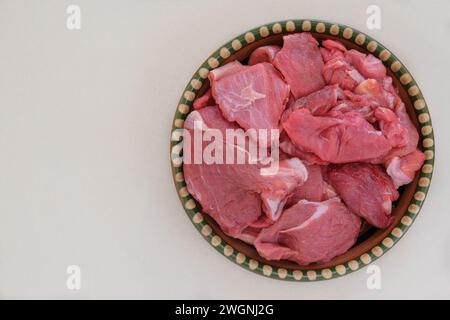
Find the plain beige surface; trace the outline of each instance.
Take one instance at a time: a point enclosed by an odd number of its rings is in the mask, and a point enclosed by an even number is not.
[[[268,0],[234,1],[183,0],[113,1],[74,0],[70,1],[34,1],[0,0],[0,298],[290,298],[301,299],[326,298],[450,298],[450,241],[449,180],[450,146],[449,65],[450,1],[278,1]],[[365,269],[339,279],[317,283],[292,283],[272,280],[249,272],[226,260],[204,241],[188,220],[177,198],[171,178],[168,151],[171,120],[179,97],[190,76],[210,53],[232,37],[260,24],[289,18],[319,18],[348,24],[368,33],[384,44],[404,62],[416,78],[429,104],[435,129],[437,162],[430,192],[422,211],[410,231],[392,250],[376,262],[382,273],[382,290],[368,290],[366,286],[367,273]],[[82,272],[82,287],[78,292],[66,289],[66,267],[72,264],[80,265]],[[366,9],[369,4],[379,4],[382,10],[382,29],[371,31],[366,28]],[[81,31],[70,31],[66,29],[67,4],[79,4],[82,15]]]

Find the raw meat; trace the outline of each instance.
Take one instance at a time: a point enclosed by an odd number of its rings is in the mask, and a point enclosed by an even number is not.
[[[372,227],[387,228],[395,221],[391,213],[393,204],[399,197],[398,188],[413,181],[426,156],[418,149],[419,135],[383,63],[373,55],[347,49],[340,41],[324,40],[320,48],[310,33],[295,33],[283,37],[284,46],[268,45],[256,49],[251,53],[246,66],[235,60],[209,72],[210,88],[193,102],[193,110],[185,120],[184,127],[190,134],[183,137],[183,171],[188,192],[200,203],[202,212],[211,216],[225,233],[255,247],[262,257],[269,260],[287,259],[302,265],[318,262],[326,262],[345,252],[354,245],[356,239]],[[271,163],[267,162],[273,149],[268,146],[269,141],[261,141],[266,137],[280,146],[278,170],[269,175],[265,170]],[[194,132],[202,137],[200,153],[189,144]],[[279,137],[262,134],[258,129],[279,129]],[[226,136],[231,128],[236,140],[227,141]],[[256,155],[250,148],[255,141],[260,149]],[[211,145],[222,147],[220,152],[211,149]],[[222,164],[210,161],[223,158]],[[205,152],[210,156],[202,161]]]
[[[259,219],[252,223],[246,228],[240,234],[236,236],[236,238],[253,245],[256,238],[262,229],[266,228],[273,224],[275,222],[265,216],[266,215],[261,215]]]
[[[217,102],[222,113],[228,121],[236,121],[243,129],[278,129],[281,115],[289,98],[289,86],[282,80],[281,76],[270,63],[260,63],[253,66],[236,66],[229,67],[224,71],[220,71],[221,68],[214,70],[210,75],[213,96]]]
[[[271,63],[277,54],[281,49],[282,48],[276,45],[269,45],[267,46],[263,46],[258,48],[253,51],[249,58],[248,65],[254,65],[258,63],[265,62]]]
[[[395,107],[395,112],[401,125],[407,132],[406,137],[406,145],[394,148],[385,156],[385,160],[388,160],[394,157],[401,157],[406,155],[416,150],[419,140],[419,135],[416,128],[409,117],[406,111],[405,105],[401,101],[398,106]]]
[[[408,183],[412,182],[416,173],[422,166],[425,159],[425,155],[420,151],[416,150],[405,156],[401,157],[394,157],[387,162],[386,166],[386,170],[388,174],[392,179],[394,183],[397,188],[403,185],[410,184]]]
[[[207,106],[213,106],[217,105],[212,96],[212,94],[211,89],[208,89],[203,95],[195,100],[193,104],[193,108],[196,110],[200,109]]]
[[[377,80],[372,79],[368,79],[358,84],[358,86],[354,90],[354,92],[347,90],[344,91],[345,95],[352,101],[360,105],[369,106],[373,108],[378,107],[383,107],[393,109],[398,102],[397,97],[391,93],[385,90],[382,86]]]
[[[281,122],[286,121],[289,116],[295,111],[301,108],[308,108],[313,115],[320,115],[324,114],[337,104],[338,97],[342,95],[342,90],[336,85],[330,85],[297,100],[293,103],[289,105],[287,109],[283,113]]]
[[[244,70],[249,67],[244,65],[237,61],[233,61],[231,62],[211,71],[208,76],[209,80],[210,80],[211,84],[215,81],[219,81],[219,80],[224,78],[229,75],[231,75],[240,71]]]
[[[318,46],[318,42],[312,37],[310,33],[298,33],[282,37],[284,41],[283,48],[277,54],[272,63],[283,75],[288,84],[290,85],[291,91],[296,99],[309,94],[320,89],[325,86],[325,82],[322,76],[323,62]]]
[[[386,69],[380,60],[372,55],[371,54],[367,55],[356,50],[352,49],[345,52],[345,57],[359,72],[362,75],[366,78],[377,79],[383,79],[386,75]]]
[[[291,139],[287,136],[286,131],[283,131],[280,136],[280,149],[285,153],[291,156],[297,157],[303,161],[308,164],[315,164],[326,165],[329,163],[321,159],[318,156],[311,152],[306,151],[292,143]]]
[[[395,217],[390,216],[392,208],[392,202],[398,199],[399,195],[391,179],[380,166],[371,164],[361,163],[352,163],[330,168],[328,175],[328,180],[349,209],[354,213],[363,218],[372,225],[379,228],[384,228],[388,227]]]
[[[351,112],[355,113],[356,112],[357,113],[366,120],[371,123],[373,123],[376,121],[373,110],[370,106],[365,105],[348,100],[340,100],[338,105],[337,105],[330,110],[330,114],[337,114],[341,113],[343,114]]]
[[[247,227],[240,233],[234,236],[236,238],[248,244],[254,245],[254,241],[255,241],[261,230],[261,228],[258,228],[250,226],[248,227]]]
[[[338,114],[337,113],[332,116],[316,116],[312,115],[309,109],[303,108],[294,112],[283,125],[283,126],[293,143],[304,150],[312,152],[322,160],[332,163],[340,163],[364,161],[382,157],[388,153],[391,148],[389,143],[386,138],[369,123],[357,113]]]
[[[343,53],[347,51],[344,45],[337,41],[328,39],[323,41],[322,42],[322,46],[327,49],[330,50],[334,50],[338,51],[343,52]]]
[[[343,89],[353,90],[359,84],[365,80],[363,76],[354,68],[342,57],[336,57],[326,62],[323,71],[323,76],[327,84],[338,84]]]
[[[320,48],[320,52],[325,63],[335,58],[345,58],[344,53],[346,52],[346,48],[340,43],[336,41],[332,40],[326,40],[322,41],[322,47]]]
[[[402,125],[399,120],[397,116],[394,112],[387,108],[380,107],[375,110],[374,114],[379,123],[380,128],[382,132],[390,143],[392,147],[402,147],[406,145],[408,140],[407,134],[408,134],[407,130]]]
[[[297,204],[284,211],[281,219],[268,228],[262,230],[254,242],[254,244],[259,254],[263,257],[270,260],[278,260],[285,259],[294,261],[302,265],[306,265],[315,262],[326,262],[347,251],[356,241],[360,228],[361,222],[358,216],[354,215],[341,203],[339,199],[335,198],[322,202],[311,202],[304,200],[299,201]]]
[[[303,200],[314,201],[318,202],[326,200],[336,196],[334,189],[325,181],[322,172],[326,167],[321,166],[317,165],[307,165],[306,167],[308,171],[308,178],[303,185],[299,186],[295,188],[288,200],[285,206],[289,207],[297,203],[298,201]]]
[[[343,90],[344,96],[338,101],[339,103],[336,107],[332,108],[332,111],[338,111],[342,113],[347,113],[353,111],[357,112],[367,120],[372,123],[375,123],[377,119],[374,114],[374,109],[381,107],[391,109],[395,109],[395,106],[400,103],[400,99],[392,86],[391,82],[385,79],[379,81],[372,79],[368,79],[361,82],[355,87],[353,91],[349,90]]]
[[[237,237],[247,228],[260,218],[262,209],[269,219],[274,221],[278,219],[289,194],[307,179],[307,171],[301,161],[295,158],[280,161],[278,173],[271,175],[261,175],[261,164],[207,164],[203,162],[198,164],[185,162],[183,168],[188,191],[199,201],[205,213],[210,214],[227,234]],[[223,118],[217,107],[206,107],[190,113],[185,122],[185,129],[192,131],[197,130],[205,131],[214,128],[221,130],[238,128],[236,124],[230,123]],[[189,152],[187,146],[183,152]]]

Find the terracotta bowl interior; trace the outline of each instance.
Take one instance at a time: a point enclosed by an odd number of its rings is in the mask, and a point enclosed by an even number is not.
[[[399,190],[400,194],[400,198],[395,202],[392,214],[396,219],[387,229],[382,229],[370,228],[360,235],[356,244],[350,250],[328,262],[308,265],[308,269],[312,270],[328,268],[344,263],[357,258],[383,240],[400,221],[407,209],[409,203],[412,198],[418,182],[419,172],[418,172],[413,182]],[[213,219],[205,214],[205,219],[207,222],[219,236],[232,246],[250,258],[260,261],[266,264],[282,268],[297,270],[304,269],[305,266],[301,266],[293,262],[284,260],[278,261],[269,261],[261,257],[257,252],[254,247],[234,238],[228,236],[224,233]],[[266,38],[261,39],[243,48],[225,60],[224,64],[236,60],[243,62],[248,58],[252,51],[261,46],[276,44],[282,46],[282,35],[273,35]],[[392,77],[394,86],[399,89],[399,94],[406,106],[408,114],[417,128],[419,127],[415,116],[413,107],[407,93],[403,88],[391,70],[387,68],[389,76]],[[319,42],[325,39],[335,39],[342,42],[348,49],[354,49],[366,53],[370,53],[363,50],[352,42],[326,35],[318,34],[312,34]],[[200,90],[198,96],[200,96],[210,87],[207,81]]]

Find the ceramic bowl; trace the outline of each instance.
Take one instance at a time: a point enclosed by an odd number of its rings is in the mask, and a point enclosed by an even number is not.
[[[417,216],[426,197],[431,181],[435,156],[433,130],[430,115],[424,98],[415,80],[402,62],[387,48],[371,37],[349,26],[317,20],[287,20],[268,24],[255,28],[232,39],[210,55],[194,74],[186,87],[176,108],[172,129],[171,146],[171,166],[176,189],[183,207],[192,223],[204,238],[220,253],[230,260],[244,268],[267,277],[278,279],[298,281],[318,281],[342,276],[358,270],[376,260],[393,247],[411,226]],[[225,235],[214,221],[207,215],[202,213],[201,205],[188,193],[184,179],[182,162],[178,156],[180,152],[180,136],[177,130],[183,127],[184,120],[191,110],[194,99],[202,94],[209,88],[208,75],[209,71],[234,60],[244,61],[256,47],[272,44],[281,45],[283,35],[299,32],[311,32],[314,37],[320,41],[324,39],[338,39],[348,48],[352,48],[367,53],[371,53],[382,60],[394,82],[412,120],[416,126],[420,135],[419,147],[426,155],[425,163],[416,175],[414,181],[400,190],[401,195],[393,210],[395,221],[386,229],[371,229],[359,238],[357,243],[348,251],[328,262],[301,266],[289,261],[268,261],[259,256],[254,247]]]

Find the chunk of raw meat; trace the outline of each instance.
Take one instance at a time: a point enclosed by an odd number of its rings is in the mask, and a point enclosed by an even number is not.
[[[288,197],[295,188],[303,184],[308,179],[308,171],[302,162],[297,157],[279,161],[279,168],[276,174],[272,175],[261,175],[260,170],[258,175],[251,180],[249,182],[251,190],[255,190],[260,193],[262,203],[262,207],[268,219],[275,222],[280,216]]]
[[[272,175],[261,175],[261,168],[265,166],[259,163],[253,164],[224,164],[208,164],[204,162],[198,164],[185,162],[183,166],[184,174],[188,190],[201,205],[204,212],[210,215],[219,224],[223,231],[232,236],[239,237],[245,229],[255,223],[261,216],[262,210],[269,219],[274,221],[278,219],[289,194],[307,179],[307,171],[301,161],[295,158],[280,161],[278,171]],[[200,134],[214,128],[223,131],[227,129],[235,129],[239,127],[234,123],[230,123],[223,118],[217,107],[206,107],[189,114],[185,122],[185,129],[190,131],[193,137],[195,130],[200,130]],[[186,146],[182,149],[184,153],[193,151]]]
[[[337,57],[326,62],[323,71],[323,76],[327,84],[338,84],[341,88],[349,90],[353,90],[356,86],[365,80],[363,76],[354,68],[342,57]]]
[[[278,260],[285,259],[294,261],[301,265],[306,265],[315,262],[326,262],[345,252],[355,243],[359,233],[361,223],[360,218],[352,213],[342,204],[338,198],[334,198],[323,202],[311,202],[304,200],[300,201],[295,205],[284,211],[280,220],[268,228],[261,231],[254,242],[254,244],[259,254],[263,257],[270,260]]]
[[[412,122],[407,112],[404,104],[401,101],[395,108],[395,113],[397,116],[401,125],[407,132],[406,145],[393,148],[385,157],[385,160],[388,160],[394,157],[401,157],[406,155],[416,150],[419,140],[419,135],[416,128]]]
[[[283,47],[277,54],[272,63],[283,74],[284,78],[290,86],[291,91],[296,99],[309,94],[320,89],[325,86],[325,82],[322,76],[323,62],[318,46],[318,42],[314,39],[310,33],[299,33],[290,35],[283,36],[284,42]]]
[[[387,91],[386,91],[378,81],[373,79],[367,79],[360,83],[354,90],[354,92],[348,91],[344,91],[345,95],[352,101],[361,105],[370,106],[373,108],[379,107],[383,107],[393,109],[398,102],[398,97]]]
[[[394,87],[392,83],[392,79],[390,76],[386,76],[380,81],[381,80],[377,80],[380,82],[383,89],[387,91],[393,95],[397,97],[397,100],[401,100],[398,96],[398,90],[395,88]]]
[[[295,111],[301,108],[308,108],[313,115],[321,115],[327,113],[331,108],[337,104],[338,98],[343,95],[342,90],[339,89],[338,85],[330,85],[297,100],[293,104],[288,104],[288,108],[283,113],[281,122],[286,121],[289,116]]]
[[[332,40],[326,40],[322,41],[322,47],[320,48],[320,52],[325,63],[335,58],[339,57],[344,58],[344,53],[346,52],[346,48],[340,43],[336,41]]]
[[[382,107],[378,107],[374,113],[375,117],[378,121],[380,129],[390,143],[392,147],[402,147],[406,145],[408,140],[407,131],[402,125],[399,120],[396,114],[392,110]]]
[[[295,204],[301,200],[305,200],[318,202],[326,200],[336,196],[336,194],[334,190],[324,179],[322,171],[327,168],[322,166],[316,165],[307,165],[306,167],[308,171],[308,178],[303,185],[296,187],[287,202],[285,206],[289,207]]]
[[[289,86],[282,80],[281,76],[270,63],[260,63],[253,66],[243,67],[235,66],[223,71],[216,69],[209,75],[220,72],[211,77],[212,94],[217,102],[222,113],[228,121],[236,121],[243,129],[278,129],[281,115],[289,98]]]
[[[249,58],[248,65],[254,65],[258,63],[265,62],[271,63],[275,57],[277,53],[281,50],[281,47],[276,45],[269,45],[267,46],[263,46],[258,48],[253,51]]]
[[[325,161],[321,159],[316,155],[314,153],[303,150],[302,148],[295,145],[288,136],[284,130],[280,136],[280,149],[285,153],[291,156],[296,157],[300,159],[306,163],[309,164],[327,165],[329,162]]]
[[[259,219],[254,222],[248,227],[243,230],[236,238],[253,245],[256,238],[262,229],[266,228],[273,224],[275,222],[265,216],[266,215],[261,215]]]
[[[386,138],[369,123],[357,113],[335,114],[331,117],[325,116],[316,116],[312,115],[309,109],[303,108],[294,112],[283,125],[288,135],[294,144],[307,151],[312,152],[318,156],[322,160],[332,163],[340,163],[366,161],[384,156],[390,151],[391,147]]]
[[[217,105],[212,96],[212,94],[211,89],[208,89],[203,95],[195,100],[193,104],[193,108],[196,110],[200,109],[207,106],[215,106]]]
[[[345,52],[345,57],[359,72],[362,75],[366,78],[377,79],[383,79],[386,75],[386,69],[383,64],[382,61],[375,57],[371,54],[367,55],[356,50],[352,49]]]
[[[345,100],[339,100],[339,104],[332,108],[330,111],[331,114],[339,113],[343,114],[351,112],[355,112],[357,113],[366,120],[371,123],[373,123],[376,121],[373,110],[370,106],[366,106],[359,103],[356,103],[352,101],[343,99]]]
[[[371,164],[359,163],[352,163],[330,168],[328,175],[328,180],[350,210],[364,219],[372,225],[379,228],[384,228],[388,227],[395,217],[391,216],[392,202],[398,199],[399,195],[391,179],[380,166]]]
[[[208,128],[214,128],[219,130],[224,133],[226,129],[231,129],[236,130],[240,128],[236,123],[230,122],[225,119],[220,112],[217,106],[208,106],[198,110],[194,111],[189,114],[184,123],[184,128],[188,130],[193,130],[199,128],[198,124],[201,124],[202,126],[201,130],[204,130]]]
[[[425,155],[420,151],[416,150],[405,156],[401,157],[394,157],[386,163],[386,170],[388,174],[392,179],[394,183],[397,188],[403,185],[410,184],[408,183],[412,182],[417,171],[421,168],[423,164],[425,159]]]
[[[392,86],[391,81],[385,80],[389,77],[387,77],[381,81],[379,81],[372,79],[365,80],[356,86],[354,92],[349,90],[343,90],[344,98],[341,98],[338,105],[331,110],[334,111],[338,111],[342,113],[347,113],[353,111],[357,112],[365,118],[369,122],[373,123],[377,120],[374,115],[374,110],[379,107],[388,108],[393,110],[400,102],[400,99]]]
[[[229,75],[236,73],[245,69],[249,67],[244,65],[243,65],[238,61],[233,61],[231,62],[226,64],[218,68],[211,71],[210,72],[208,76],[209,80],[210,80],[211,84],[215,81],[219,81],[220,79],[224,78]]]
[[[322,42],[322,46],[330,50],[338,50],[336,51],[346,52],[347,50],[345,46],[341,43],[337,41],[328,39],[323,41]]]

